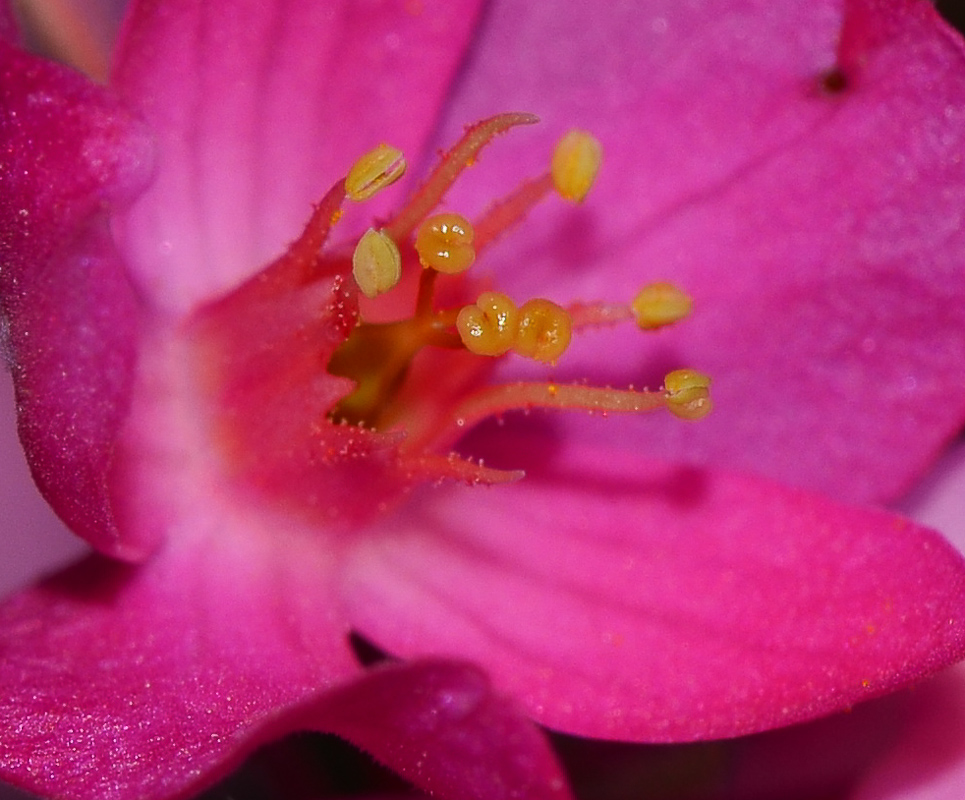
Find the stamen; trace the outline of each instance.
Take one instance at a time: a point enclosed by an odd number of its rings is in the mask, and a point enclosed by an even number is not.
[[[377,231],[371,228],[360,238],[353,255],[353,276],[359,288],[366,297],[373,298],[391,289],[399,282],[401,275],[401,255],[395,242],[382,231]]]
[[[488,356],[499,356],[512,349],[516,339],[519,321],[519,312],[512,300],[505,294],[494,292],[483,292],[477,300],[476,304],[463,307],[459,312],[456,321],[456,328],[465,347],[472,353]]]
[[[491,386],[478,391],[463,402],[454,415],[457,425],[463,429],[467,429],[487,418],[512,410],[527,410],[535,408],[573,410],[583,410],[592,412],[639,413],[657,410],[668,405],[667,395],[663,392],[625,390],[568,384],[521,382],[517,383]]]
[[[633,314],[629,306],[622,304],[595,302],[578,302],[569,305],[566,309],[571,318],[573,331],[577,331],[589,328],[598,328],[616,325],[633,319]]]
[[[534,124],[540,120],[536,115],[524,113],[508,113],[495,116],[468,127],[463,136],[442,158],[425,183],[410,199],[400,213],[383,228],[396,241],[404,241],[422,220],[440,203],[445,193],[464,169],[473,164],[479,151],[497,135],[519,125]]]
[[[488,467],[481,463],[473,463],[453,453],[447,456],[434,456],[430,455],[422,456],[416,465],[426,472],[445,476],[449,479],[461,480],[470,485],[484,484],[489,485],[495,485],[513,483],[522,479],[526,474],[521,470],[505,470]]]
[[[544,299],[533,299],[528,301],[520,308],[518,329],[513,350],[522,356],[552,364],[565,352],[571,340],[572,328],[572,321],[566,310],[556,304]]]
[[[345,180],[346,195],[353,200],[359,202],[369,198],[401,178],[408,166],[401,151],[389,145],[382,143],[359,158],[352,166]]]
[[[531,209],[537,205],[549,192],[555,190],[565,198],[579,202],[586,196],[594,181],[602,160],[602,149],[598,141],[589,134],[581,131],[571,131],[560,140],[554,151],[550,171],[538,177],[525,181],[513,192],[490,207],[476,223],[475,245],[477,253],[481,252],[488,244],[522,221]]]
[[[554,152],[551,165],[551,172],[555,188],[562,197],[573,202],[582,202],[592,186],[602,162],[602,148],[598,140],[587,132],[579,130],[571,130],[559,141]]]
[[[474,226],[456,214],[441,214],[425,219],[454,180],[497,133],[537,121],[533,115],[507,113],[471,127],[389,226],[372,228],[359,238],[351,257],[354,285],[348,277],[348,253],[342,246],[323,251],[346,197],[363,200],[399,178],[406,167],[400,152],[383,144],[363,156],[315,207],[301,235],[261,273],[199,311],[186,335],[199,342],[198,360],[212,386],[217,437],[228,459],[256,491],[269,492],[329,525],[328,508],[318,491],[332,477],[332,492],[354,494],[345,523],[368,517],[372,492],[392,500],[427,479],[495,484],[518,480],[523,473],[493,468],[447,451],[476,423],[508,411],[537,408],[635,414],[665,408],[682,419],[697,419],[710,412],[709,378],[693,370],[672,371],[658,391],[619,390],[576,384],[539,383],[487,384],[498,372],[492,359],[510,352],[552,365],[566,351],[575,330],[637,320],[642,327],[653,327],[686,314],[676,305],[683,293],[668,284],[646,288],[632,303],[578,302],[564,308],[540,297],[517,307],[507,295],[487,290],[468,306],[472,281],[442,275],[466,270],[483,245],[517,223],[553,188],[577,201],[586,194],[600,164],[600,147],[587,133],[571,132],[556,149],[552,171],[522,184],[489,209]],[[218,368],[209,376],[209,353]]]
[[[664,380],[667,407],[673,414],[682,419],[693,420],[701,419],[709,414],[712,409],[712,405],[709,394],[710,378],[705,374],[689,369],[680,369],[667,374]]]
[[[448,274],[458,274],[468,269],[475,260],[474,237],[473,225],[464,217],[454,213],[443,213],[428,218],[420,227],[415,240],[415,246],[420,262],[424,267]]]
[[[475,235],[474,244],[478,255],[488,244],[522,221],[531,209],[537,205],[554,188],[551,174],[548,172],[540,177],[526,181],[510,194],[490,207],[475,223]]]
[[[692,298],[673,284],[666,282],[657,282],[644,287],[632,302],[631,307],[639,327],[645,330],[657,329],[674,323],[688,316],[692,309]]]

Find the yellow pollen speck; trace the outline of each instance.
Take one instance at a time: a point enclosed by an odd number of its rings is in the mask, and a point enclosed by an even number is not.
[[[705,374],[689,369],[680,369],[667,374],[664,380],[667,408],[675,415],[683,419],[696,420],[705,417],[712,409],[709,390],[710,378]]]
[[[395,242],[384,232],[370,229],[360,238],[353,255],[353,276],[359,288],[366,297],[373,298],[393,288],[400,280],[401,272],[401,257]]]
[[[479,355],[496,356],[504,354],[512,348],[516,338],[518,328],[519,312],[512,300],[504,294],[496,292],[483,292],[477,300],[476,304],[463,307],[457,316],[456,327],[464,346],[471,352]]]
[[[442,213],[428,218],[419,228],[415,242],[415,246],[421,265],[448,274],[455,274],[463,272],[471,266],[475,259],[475,251],[473,246],[474,232],[472,225],[465,217],[454,213]]]
[[[381,144],[362,156],[354,163],[345,180],[346,196],[355,201],[363,201],[395,182],[404,174],[407,164],[401,151],[386,144]]]
[[[571,340],[572,330],[572,320],[568,312],[560,306],[545,299],[534,299],[526,302],[521,308],[517,334],[513,350],[523,356],[552,364],[565,352]]]
[[[571,130],[561,138],[554,151],[551,164],[551,174],[555,189],[563,198],[580,203],[586,196],[593,184],[602,162],[602,148],[598,140],[587,132],[579,130]]]
[[[692,307],[692,298],[673,284],[666,282],[655,282],[644,287],[633,300],[631,307],[639,327],[646,330],[655,329],[677,322],[690,314]]]

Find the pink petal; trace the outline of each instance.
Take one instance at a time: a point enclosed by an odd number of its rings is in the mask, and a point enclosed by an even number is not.
[[[532,253],[540,281],[551,274],[545,264],[590,234],[593,241],[582,243],[581,254],[593,252],[601,241],[613,248],[616,242],[599,235],[623,234],[728,181],[746,165],[799,138],[830,113],[825,103],[804,104],[801,95],[821,72],[833,66],[840,22],[835,0],[820,0],[805,6],[761,0],[727,0],[710,5],[654,0],[613,8],[603,15],[591,6],[574,2],[554,7],[513,0],[500,0],[489,10],[461,81],[449,102],[440,141],[451,141],[465,122],[506,108],[525,109],[541,115],[542,125],[529,138],[546,146],[528,150],[548,160],[551,144],[570,126],[591,130],[603,140],[606,164],[588,207],[607,206],[590,229],[574,231],[547,254]],[[492,162],[484,169],[493,186],[513,186],[519,178],[520,162],[502,165]]]
[[[422,150],[473,27],[478,4],[473,0],[406,5],[393,2],[376,3],[239,0],[214,4],[193,0],[137,2],[123,34],[115,79],[124,96],[158,132],[161,154],[159,180],[119,227],[124,250],[143,289],[162,307],[184,309],[254,273],[299,233],[315,202],[365,150],[387,140],[415,156]]]
[[[37,482],[63,519],[79,534],[107,552],[116,551],[118,544],[106,483],[116,431],[126,409],[137,344],[139,308],[107,233],[105,213],[130,199],[150,178],[151,146],[144,129],[124,112],[117,101],[73,72],[0,44],[3,78],[0,87],[0,144],[6,156],[0,180],[0,227],[4,232],[0,286],[7,329],[4,343],[16,384],[21,435]]]
[[[574,448],[550,452],[537,440],[518,441],[532,458],[525,481],[483,494],[479,488],[430,492],[357,546],[342,583],[352,625],[381,646],[401,655],[452,654],[479,662],[544,725],[586,736],[662,741],[730,736],[787,724],[834,711],[909,683],[965,654],[965,563],[938,535],[891,515],[838,506],[819,497],[741,477],[658,465],[600,450]]]
[[[548,799],[566,800],[570,795],[562,772],[543,734],[507,699],[493,692],[487,678],[476,668],[458,663],[428,661],[380,667],[352,684],[328,694],[305,715],[309,726],[335,732],[366,750],[433,797],[473,800]]]
[[[501,285],[520,297],[628,299],[647,280],[671,279],[695,295],[695,316],[678,327],[648,338],[624,329],[584,337],[562,361],[562,373],[614,384],[658,384],[667,369],[691,365],[714,376],[717,411],[699,426],[633,422],[611,426],[606,434],[585,420],[566,420],[565,426],[656,457],[736,468],[856,501],[892,498],[922,473],[965,416],[965,392],[960,377],[965,355],[965,284],[959,279],[965,244],[960,218],[965,199],[965,77],[961,42],[924,1],[779,3],[743,0],[707,5],[665,1],[601,13],[592,5],[558,8],[509,0],[494,5],[440,133],[448,141],[461,124],[502,104],[540,112],[545,124],[507,156],[487,159],[483,169],[498,189],[470,185],[454,200],[468,205],[516,184],[520,171],[539,171],[538,153],[571,124],[598,133],[607,153],[598,186],[579,211],[551,204],[482,261],[479,271],[494,270]],[[840,62],[847,84],[837,93],[823,89],[822,78]]]
[[[278,550],[280,528],[270,538],[234,540],[223,537],[168,548],[147,565],[133,569],[95,557],[8,601],[0,609],[0,777],[30,791],[67,799],[178,798],[209,784],[236,767],[247,753],[279,733],[279,717],[286,708],[316,697],[334,683],[358,672],[328,591],[330,556],[304,542]]]

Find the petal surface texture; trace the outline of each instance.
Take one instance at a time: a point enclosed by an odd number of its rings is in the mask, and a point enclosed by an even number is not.
[[[303,551],[299,559],[282,558],[265,540],[221,545],[206,552],[201,548],[159,553],[146,567],[126,567],[95,557],[8,601],[0,610],[0,683],[5,687],[0,713],[0,727],[16,736],[4,735],[0,749],[3,777],[30,791],[66,798],[163,798],[184,796],[232,770],[257,745],[280,735],[275,718],[295,703],[315,695],[357,672],[325,587],[325,565],[320,555]]]
[[[123,567],[95,556],[7,602],[0,610],[0,684],[9,688],[0,707],[0,727],[17,733],[0,742],[0,775],[26,790],[72,800],[187,797],[227,774],[257,747],[300,729],[331,732],[355,742],[418,786],[445,798],[567,800],[566,781],[543,736],[510,699],[495,693],[477,668],[446,661],[387,666],[359,679],[326,585],[326,567],[312,551],[291,562],[250,544],[244,548],[161,555],[142,568]]]
[[[127,551],[116,529],[109,496],[108,475],[113,461],[113,443],[127,407],[136,359],[140,309],[107,231],[107,212],[124,205],[148,182],[153,170],[153,147],[149,134],[109,94],[68,69],[37,59],[0,41],[0,145],[4,152],[4,168],[0,173],[0,243],[2,308],[5,321],[5,352],[11,364],[17,392],[20,436],[29,455],[35,479],[59,514],[78,533],[104,551],[123,556]]]
[[[884,692],[961,657],[964,648],[962,557],[937,535],[894,516],[839,506],[817,496],[741,478],[573,449],[528,467],[525,481],[491,492],[481,504],[470,490],[433,495],[356,548],[344,583],[352,625],[385,648],[402,655],[456,653],[480,663],[547,726],[594,737],[663,741],[724,737],[800,721]]]

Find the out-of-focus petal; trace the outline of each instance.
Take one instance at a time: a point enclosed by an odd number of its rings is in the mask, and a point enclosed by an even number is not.
[[[291,546],[281,553],[273,540],[231,540],[223,538],[166,549],[143,567],[127,567],[94,556],[0,606],[0,729],[0,777],[30,791],[72,800],[181,797],[225,775],[258,745],[278,736],[276,716],[357,672],[330,594],[329,555],[316,548]]]
[[[479,497],[480,489],[432,492],[358,546],[343,583],[352,624],[378,644],[401,655],[457,653],[484,666],[499,686],[520,697],[537,720],[553,728],[590,736],[666,741],[729,736],[788,724],[839,709],[906,684],[961,657],[965,649],[965,562],[940,536],[892,515],[837,506],[820,497],[740,477],[654,464],[601,451],[575,449],[548,453],[537,441],[520,440],[533,457],[525,480]]]
[[[451,136],[461,120],[480,116],[497,100],[542,114],[544,131],[525,132],[531,141],[546,143],[571,124],[597,132],[606,155],[597,187],[579,211],[549,204],[474,268],[499,272],[499,283],[521,297],[629,299],[647,280],[673,280],[694,296],[694,317],[647,340],[623,329],[582,337],[561,361],[562,373],[611,384],[659,384],[666,370],[689,365],[713,375],[716,412],[699,426],[667,425],[664,420],[613,425],[608,429],[567,418],[566,427],[662,458],[733,467],[854,501],[891,499],[922,473],[965,416],[965,397],[960,376],[965,357],[965,284],[960,280],[965,251],[965,125],[965,56],[961,43],[924,0],[820,2],[778,7],[769,2],[681,3],[668,1],[626,8],[632,19],[573,3],[563,11],[521,2],[496,3],[450,108],[442,136]],[[494,157],[485,170],[513,186],[523,159]],[[536,47],[536,38],[566,46]]]
[[[19,0],[16,4],[24,42],[30,50],[71,66],[101,83],[106,81],[113,42],[122,12],[123,0]]]
[[[13,373],[16,387],[21,436],[36,480],[55,509],[75,531],[106,552],[120,552],[106,486],[116,431],[128,403],[138,337],[138,305],[107,231],[105,212],[126,202],[144,186],[151,174],[152,148],[146,132],[107,93],[70,70],[40,60],[0,42],[0,143],[6,156],[0,176],[0,261],[5,355]]]
[[[590,4],[570,3],[563,7],[504,0],[492,4],[459,84],[448,105],[440,142],[452,141],[464,122],[511,107],[539,114],[543,123],[531,138],[544,146],[540,151],[548,161],[551,144],[570,126],[589,129],[603,141],[605,163],[590,206],[607,205],[592,221],[600,226],[576,231],[533,264],[539,282],[558,272],[551,260],[590,233],[593,241],[584,241],[581,253],[596,243],[613,232],[624,238],[648,220],[657,219],[729,182],[748,165],[797,140],[831,112],[824,102],[801,102],[820,74],[834,65],[840,14],[836,0],[822,0],[803,6],[748,0],[683,3],[661,0],[600,10]],[[514,185],[519,176],[520,161],[500,167],[495,161],[486,165],[487,177]]]
[[[935,463],[926,479],[902,501],[901,508],[907,515],[942,532],[961,552],[965,552],[965,440],[960,439]]]
[[[162,307],[184,309],[254,273],[299,233],[315,201],[367,149],[387,140],[411,155],[419,155],[435,125],[439,109],[472,30],[478,1],[416,3],[295,0],[268,3],[258,0],[211,4],[200,0],[138,1],[122,34],[115,81],[125,98],[143,114],[160,136],[160,178],[121,224],[123,247],[144,290]]]
[[[3,0],[0,3],[0,39],[15,44],[18,40],[18,28],[9,4],[9,0]]]
[[[854,794],[854,800],[956,800],[965,795],[965,667],[959,665],[929,683],[910,692],[906,698],[907,713],[891,722],[896,739],[890,753],[876,764]],[[943,531],[960,550],[965,549],[965,446],[960,441],[936,466],[926,482],[907,498],[903,508],[916,518]]]
[[[903,727],[901,735],[889,756],[880,762],[852,795],[852,800],[958,800],[965,795],[965,667],[959,665],[926,685],[918,688],[909,700],[909,713],[897,720]]]
[[[472,800],[565,800],[570,797],[566,780],[544,736],[522,713],[514,702],[494,692],[488,679],[475,667],[455,662],[418,661],[379,667],[365,677],[331,692],[305,714],[305,726],[337,733],[365,750],[433,797]]]

